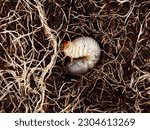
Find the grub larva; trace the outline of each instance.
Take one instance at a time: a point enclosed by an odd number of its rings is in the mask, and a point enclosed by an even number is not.
[[[86,73],[88,70],[93,68],[98,61],[100,56],[100,48],[98,43],[93,39],[89,37],[81,37],[72,41],[64,42],[64,52],[65,56],[67,56],[71,58],[71,62],[67,64],[67,70],[73,75]]]

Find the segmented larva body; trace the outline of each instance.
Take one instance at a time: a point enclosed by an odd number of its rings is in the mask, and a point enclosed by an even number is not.
[[[93,68],[98,61],[100,56],[100,48],[98,43],[93,39],[89,37],[81,37],[69,42],[65,42],[64,45],[64,53],[65,55],[70,57],[71,58],[71,62],[67,64],[67,68],[70,73],[73,74],[82,74],[87,72],[88,70]]]

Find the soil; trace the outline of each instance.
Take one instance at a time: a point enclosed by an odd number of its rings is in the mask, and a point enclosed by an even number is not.
[[[82,113],[97,112],[119,112],[117,113],[123,112],[128,113],[132,112],[137,113],[139,112],[146,113],[150,112],[150,12],[150,0],[144,0],[88,0],[39,0],[42,8],[45,13],[46,24],[52,31],[52,35],[56,37],[58,54],[56,60],[50,70],[46,72],[46,76],[42,77],[43,72],[52,60],[55,50],[54,46],[50,43],[45,31],[44,25],[42,24],[38,6],[36,1],[32,0],[1,0],[0,3],[0,112],[30,112],[45,112],[49,113],[56,112],[78,112]],[[98,42],[101,49],[101,53],[100,60],[93,69],[89,70],[86,74],[73,76],[68,73],[65,66],[70,59],[64,57],[64,55],[60,48],[63,41],[73,40],[81,36],[88,36],[93,38]]]

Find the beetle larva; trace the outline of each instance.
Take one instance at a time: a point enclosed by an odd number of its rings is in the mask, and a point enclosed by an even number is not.
[[[65,56],[69,56],[71,58],[71,62],[67,64],[67,68],[70,73],[75,75],[76,74],[82,74],[87,72],[88,70],[93,68],[98,61],[100,56],[100,48],[98,43],[93,39],[89,37],[81,37],[71,41],[65,42],[64,45],[64,52]]]

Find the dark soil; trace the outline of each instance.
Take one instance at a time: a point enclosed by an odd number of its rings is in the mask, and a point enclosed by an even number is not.
[[[99,43],[101,50],[101,54],[100,59],[94,69],[90,70],[84,75],[73,76],[67,73],[65,66],[65,62],[68,62],[69,59],[64,59],[64,55],[63,52],[59,52],[57,58],[55,65],[53,66],[52,73],[48,72],[46,74],[43,81],[41,81],[41,76],[44,68],[49,64],[52,59],[53,52],[53,46],[49,44],[49,41],[45,33],[37,8],[36,2],[32,0],[29,3],[28,0],[1,0],[0,3],[0,112],[83,112],[135,112],[133,113],[141,112],[146,113],[150,112],[150,0],[129,0],[129,2],[120,3],[121,0],[47,0],[41,2],[49,28],[50,28],[56,31],[52,34],[57,37],[58,47],[58,51],[60,50],[61,42],[65,40],[72,40],[81,36],[88,36],[93,38]],[[43,89],[39,84],[43,83]]]

